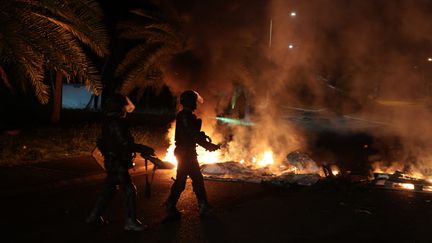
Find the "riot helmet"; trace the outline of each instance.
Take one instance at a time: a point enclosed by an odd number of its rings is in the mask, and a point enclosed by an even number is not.
[[[135,108],[135,107],[128,97],[117,93],[115,93],[109,97],[105,103],[104,108],[104,113],[107,115],[114,115],[125,116],[126,113],[131,113]]]
[[[195,110],[197,107],[197,101],[201,103],[203,103],[203,99],[196,91],[192,90],[185,90],[180,96],[180,102],[182,106],[193,110]]]

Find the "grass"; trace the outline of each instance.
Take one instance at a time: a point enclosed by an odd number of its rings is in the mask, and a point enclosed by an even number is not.
[[[4,134],[0,136],[0,166],[13,166],[37,163],[44,161],[64,158],[69,157],[90,156],[96,145],[96,140],[100,133],[101,122],[87,122],[89,123],[71,124],[65,124],[58,126],[44,126],[28,128],[21,130],[18,134],[12,135]],[[166,137],[168,127],[163,123],[149,125],[131,125],[131,131],[136,143],[141,143],[153,147],[158,152],[164,152],[169,145],[169,141]]]

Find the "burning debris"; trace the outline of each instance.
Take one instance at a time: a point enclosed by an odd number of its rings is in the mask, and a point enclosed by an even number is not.
[[[338,168],[334,165],[328,165],[320,166],[306,153],[299,150],[295,150],[280,158],[271,149],[264,146],[262,150],[257,153],[247,153],[238,151],[245,148],[235,146],[230,150],[225,148],[220,151],[210,152],[198,147],[197,151],[202,173],[206,179],[228,181],[237,181],[255,183],[261,183],[287,187],[293,185],[310,186],[315,184],[321,179],[325,177],[332,177],[339,174]],[[168,149],[166,154],[164,160],[176,165],[177,163],[174,153],[174,123],[168,134],[171,141],[171,145]]]
[[[231,162],[225,162],[209,164],[205,164],[201,165],[201,171],[206,179],[220,180],[229,181],[239,181],[257,183],[261,182],[262,178],[267,173],[263,170],[260,171],[249,168],[242,163],[230,161]]]
[[[293,185],[306,186],[310,186],[314,185],[321,180],[342,179],[341,182],[343,182],[371,184],[375,186],[403,190],[407,190],[427,192],[432,192],[432,182],[419,174],[408,173],[403,173],[392,167],[387,169],[380,163],[373,163],[373,179],[366,175],[354,175],[347,171],[341,172],[336,164],[320,160],[319,164],[306,153],[300,150],[295,150],[289,153],[282,160],[274,159],[275,155],[271,149],[263,149],[262,152],[255,155],[248,154],[249,157],[244,159],[232,151],[224,150],[211,153],[202,149],[198,148],[197,151],[202,173],[206,179],[212,180],[245,182],[254,183],[260,183],[283,187],[289,187]],[[173,128],[168,132],[172,142],[164,159],[166,161],[176,165],[176,159],[174,155]]]
[[[264,166],[253,166],[257,163],[233,162],[234,161],[201,165],[201,170],[206,179],[230,181],[239,181],[255,183],[262,183],[286,187],[292,185],[311,186],[318,182],[321,178],[322,171],[312,159],[305,153],[299,151],[295,151],[288,154],[286,158],[279,166],[275,166],[271,163]]]
[[[238,162],[221,162],[223,163],[204,164],[200,167],[205,179],[229,181],[238,181],[254,183],[263,183],[286,187],[292,185],[310,186],[316,183],[321,178],[319,174],[307,173],[309,174],[296,174],[292,169],[277,173],[266,167],[254,169],[250,168],[243,164]]]
[[[372,184],[377,186],[391,189],[408,190],[420,192],[432,192],[432,177],[430,166],[430,156],[415,159],[411,159],[403,161],[395,161],[391,163],[385,163],[382,161],[378,161],[372,164],[373,172],[374,170]]]
[[[397,171],[392,174],[388,173],[374,173],[374,177],[373,184],[379,186],[386,188],[395,189],[400,189],[417,191],[428,192],[432,192],[432,182],[425,179],[421,179],[409,176],[399,171]]]
[[[300,151],[296,151],[292,152],[287,155],[287,160],[283,161],[284,165],[285,166],[294,168],[295,171],[299,171],[302,173],[307,173],[318,174],[320,173],[320,169],[314,160],[311,159],[308,154],[304,153]]]

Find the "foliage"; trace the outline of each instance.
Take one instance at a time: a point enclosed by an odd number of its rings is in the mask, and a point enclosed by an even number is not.
[[[160,13],[154,12],[147,12],[143,10],[131,10],[132,18],[129,20],[121,22],[118,26],[120,33],[119,37],[128,40],[134,44],[116,70],[116,77],[124,81],[121,88],[121,93],[127,94],[136,88],[142,91],[148,85],[159,87],[159,82],[163,76],[164,70],[166,66],[172,57],[185,49],[185,37],[182,35],[178,26],[178,21],[165,19]]]
[[[101,22],[103,17],[102,12],[95,0],[0,0],[1,7],[0,14],[0,76],[7,87],[12,90],[19,87],[24,90],[33,89],[38,100],[42,103],[48,103],[50,87],[43,82],[47,70],[59,71],[69,80],[73,77],[87,85],[93,92],[97,93],[101,90],[100,78],[96,70],[85,51],[83,44],[99,56],[103,56],[108,53],[107,45],[108,39],[105,29]]]
[[[13,166],[36,163],[47,160],[60,159],[67,157],[86,156],[90,156],[96,144],[96,140],[100,133],[101,123],[91,123],[68,126],[58,127],[41,127],[22,131],[18,134],[13,136],[0,134],[0,166]],[[148,145],[160,150],[164,152],[169,145],[166,136],[166,131],[146,126],[132,126],[131,130],[136,142]]]

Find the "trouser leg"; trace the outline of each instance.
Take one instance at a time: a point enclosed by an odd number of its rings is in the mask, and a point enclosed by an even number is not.
[[[134,184],[133,184],[130,176],[128,172],[124,171],[125,172],[120,172],[118,175],[119,184],[120,184],[123,190],[124,196],[124,202],[128,218],[133,220],[136,219],[136,188]]]
[[[207,196],[204,184],[204,179],[202,174],[200,170],[198,162],[196,160],[196,163],[191,164],[189,176],[191,177],[192,181],[193,190],[196,196],[199,203],[206,203],[207,201]]]
[[[175,182],[173,183],[171,187],[170,194],[167,200],[167,204],[169,204],[169,206],[175,207],[176,204],[179,199],[182,192],[184,191],[186,183],[187,177],[187,170],[186,172],[184,168],[179,167],[177,170],[177,173]]]
[[[104,212],[107,206],[112,199],[115,194],[117,190],[117,180],[116,175],[112,173],[108,173],[104,183],[103,189],[99,196],[92,211],[92,214],[96,216],[101,216]]]

